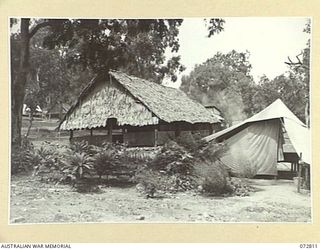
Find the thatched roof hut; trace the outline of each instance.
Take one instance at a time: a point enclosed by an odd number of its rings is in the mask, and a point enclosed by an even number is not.
[[[63,130],[95,129],[107,127],[112,119],[113,128],[139,128],[146,128],[155,127],[159,125],[171,125],[169,130],[176,130],[178,124],[179,129],[184,130],[182,124],[187,125],[189,130],[195,129],[196,126],[203,125],[211,126],[220,123],[218,116],[208,110],[201,104],[191,99],[183,92],[177,89],[171,88],[117,71],[110,71],[107,76],[99,76],[93,79],[89,84],[82,92],[74,105],[69,110],[58,127]]]

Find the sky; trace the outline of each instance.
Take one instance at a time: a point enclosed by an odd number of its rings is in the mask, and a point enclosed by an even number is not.
[[[196,64],[200,64],[212,57],[218,52],[227,53],[233,50],[240,52],[249,51],[250,55],[249,60],[252,66],[251,72],[256,82],[263,74],[271,79],[286,72],[288,68],[284,62],[287,61],[288,56],[293,59],[305,48],[308,39],[310,35],[302,31],[309,18],[299,17],[232,17],[225,18],[224,31],[209,38],[207,37],[208,31],[202,18],[189,18],[185,19],[180,28],[179,36],[180,44],[180,48],[178,53],[181,57],[181,62],[187,69],[178,76],[178,80],[174,83],[169,81],[165,82],[166,85],[177,88],[180,86],[182,75],[188,75],[192,70]],[[169,51],[166,56],[171,56]]]

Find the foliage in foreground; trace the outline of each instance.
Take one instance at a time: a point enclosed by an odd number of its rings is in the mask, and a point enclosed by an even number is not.
[[[219,159],[225,148],[225,144],[213,143],[206,143],[191,134],[186,136],[178,138],[176,141],[170,141],[165,144],[162,149],[154,159],[147,164],[147,166],[139,170],[135,176],[138,183],[143,186],[152,185],[157,190],[167,192],[174,192],[192,190],[205,194],[212,195],[219,195],[230,192],[233,189],[229,187],[228,178],[228,172],[220,162]]]
[[[86,192],[97,191],[98,184],[110,179],[102,179],[103,176],[116,178],[125,177],[127,181],[137,183],[137,190],[147,197],[154,197],[157,192],[170,192],[193,191],[208,195],[223,195],[233,193],[237,195],[247,194],[250,190],[241,182],[235,182],[229,176],[228,172],[218,159],[224,151],[226,145],[215,143],[206,143],[191,134],[175,141],[169,141],[163,147],[152,150],[139,148],[135,149],[129,149],[122,145],[118,144],[105,143],[101,146],[90,145],[86,142],[77,142],[67,146],[46,142],[42,147],[35,149],[31,144],[12,152],[12,174],[21,173],[29,173],[33,170],[33,175],[38,176],[44,181],[49,182],[70,184],[79,192]],[[145,156],[148,151],[150,156]]]
[[[40,148],[36,148],[30,143],[21,147],[15,147],[12,149],[11,162],[11,172],[13,175],[20,174],[28,174],[33,173],[34,176],[40,177],[42,181],[57,183],[65,183],[70,184],[82,193],[85,189],[92,190],[92,185],[100,183],[93,180],[97,177],[116,175],[125,175],[130,176],[138,164],[142,163],[142,159],[136,159],[128,154],[124,145],[105,143],[101,146],[90,145],[84,141],[71,143],[69,146],[65,146],[49,142],[44,142]]]

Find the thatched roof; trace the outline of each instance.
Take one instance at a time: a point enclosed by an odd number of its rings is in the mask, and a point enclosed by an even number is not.
[[[174,88],[168,87],[117,71],[109,71],[109,77],[97,77],[91,81],[87,87],[83,90],[74,106],[69,110],[59,126],[62,129],[77,129],[98,127],[107,125],[105,123],[108,118],[116,118],[119,125],[125,125],[140,126],[154,124],[158,124],[160,119],[169,123],[173,122],[184,121],[192,124],[197,123],[219,123],[218,117],[199,103],[191,99],[182,91]],[[101,101],[94,102],[95,94],[98,98],[102,95],[97,94],[107,84],[111,85],[115,84],[124,93],[134,99],[136,104],[143,106],[134,112],[140,112],[151,113],[143,116],[145,121],[138,121],[134,119],[125,119],[126,114],[117,110],[111,113],[110,109],[115,109],[116,104],[120,106],[120,100],[129,104],[127,99],[119,96],[115,97],[113,101],[108,103],[101,103]],[[93,108],[90,109],[90,112],[86,112],[86,117],[76,117],[77,109],[81,110],[82,106],[87,106],[83,104],[90,94],[93,97],[89,105],[101,105],[100,109],[105,109],[105,112],[101,111],[100,113],[92,112]],[[121,109],[125,105],[121,102]],[[75,121],[75,119],[81,119],[81,121]],[[91,121],[95,120],[94,125]],[[102,94],[106,95],[106,91]],[[97,120],[97,115],[99,116]]]

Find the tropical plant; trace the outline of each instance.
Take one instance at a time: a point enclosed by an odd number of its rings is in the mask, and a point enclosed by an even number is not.
[[[96,172],[99,176],[100,179],[103,175],[108,175],[112,173],[115,169],[120,168],[120,162],[115,154],[115,153],[110,150],[107,150],[94,155],[93,160],[93,166]]]
[[[91,145],[89,145],[89,143],[87,141],[83,140],[81,141],[72,141],[70,145],[70,149],[74,152],[79,153],[88,153],[90,149]]]
[[[91,175],[92,173],[93,159],[87,154],[83,152],[80,153],[71,151],[68,156],[65,162],[65,165],[64,172],[68,174],[73,180],[78,180],[82,178],[87,174]]]
[[[57,147],[50,147],[47,145],[43,146],[42,146],[34,151],[35,156],[38,157],[39,161],[38,164],[34,165],[34,175],[44,175],[56,170],[60,170],[63,165],[63,155],[61,154],[57,151]]]
[[[33,149],[22,147],[17,147],[12,147],[11,158],[11,174],[25,173],[29,173],[34,167],[39,165],[41,161],[41,158],[37,155]]]
[[[152,169],[165,172],[168,174],[174,174],[178,173],[183,174],[191,174],[192,168],[193,156],[185,148],[174,141],[168,141],[163,147],[160,153],[148,164]]]

